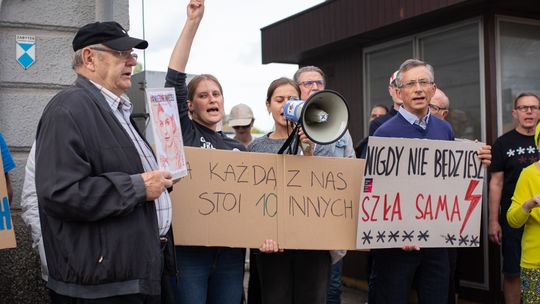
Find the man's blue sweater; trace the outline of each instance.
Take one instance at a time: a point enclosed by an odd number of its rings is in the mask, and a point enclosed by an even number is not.
[[[435,115],[430,115],[425,131],[418,125],[409,123],[399,112],[397,114],[384,123],[375,131],[374,136],[385,137],[414,138],[441,140],[454,140],[454,134],[449,123],[434,116]]]

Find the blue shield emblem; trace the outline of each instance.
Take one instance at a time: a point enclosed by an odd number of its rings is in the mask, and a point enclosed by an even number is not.
[[[35,36],[25,35],[16,35],[16,59],[22,66],[25,70],[31,65],[35,62]]]

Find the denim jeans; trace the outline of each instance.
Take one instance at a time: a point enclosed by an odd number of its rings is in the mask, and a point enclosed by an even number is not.
[[[340,304],[341,302],[342,284],[341,280],[343,265],[343,259],[340,259],[339,261],[332,265],[331,270],[329,281],[327,299],[327,304]]]
[[[239,304],[242,299],[244,263],[244,249],[234,248],[212,247],[180,246],[176,246],[176,253],[177,266],[179,271],[179,279],[178,283],[174,282],[175,295],[177,304]]]
[[[396,304],[401,303],[406,304],[413,282],[417,283],[418,300],[420,304],[425,303],[446,303],[448,298],[449,271],[448,250],[445,248],[423,248],[419,251],[406,252],[401,249],[380,249],[371,251],[373,260],[372,271],[369,282],[369,303],[374,304],[389,303]]]

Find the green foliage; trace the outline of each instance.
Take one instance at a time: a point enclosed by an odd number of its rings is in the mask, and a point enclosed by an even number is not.
[[[263,134],[266,133],[261,130],[255,127],[252,127],[251,132],[253,134]]]
[[[142,71],[143,67],[141,63],[137,63],[133,71],[133,75],[134,74],[138,73]]]

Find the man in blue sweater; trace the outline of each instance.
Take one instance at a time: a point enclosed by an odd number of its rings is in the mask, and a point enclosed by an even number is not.
[[[452,129],[449,123],[430,114],[429,109],[429,103],[436,90],[436,86],[434,82],[433,69],[430,65],[418,60],[411,59],[406,61],[401,65],[397,80],[398,89],[397,92],[398,96],[403,102],[403,106],[399,108],[398,114],[393,117],[379,127],[373,135],[384,137],[421,138],[443,140],[454,140],[454,135]]]
[[[425,248],[421,250],[416,246],[408,246],[401,248],[372,250],[373,261],[370,282],[370,303],[407,303],[409,291],[416,276],[419,303],[446,303],[448,294],[449,267],[448,258],[448,252],[446,248]],[[433,68],[427,63],[414,59],[408,59],[400,67],[396,83],[398,88],[397,95],[403,102],[396,115],[379,127],[374,135],[384,137],[418,138],[442,140],[454,140],[454,134],[449,123],[430,114],[429,103],[436,90]]]

